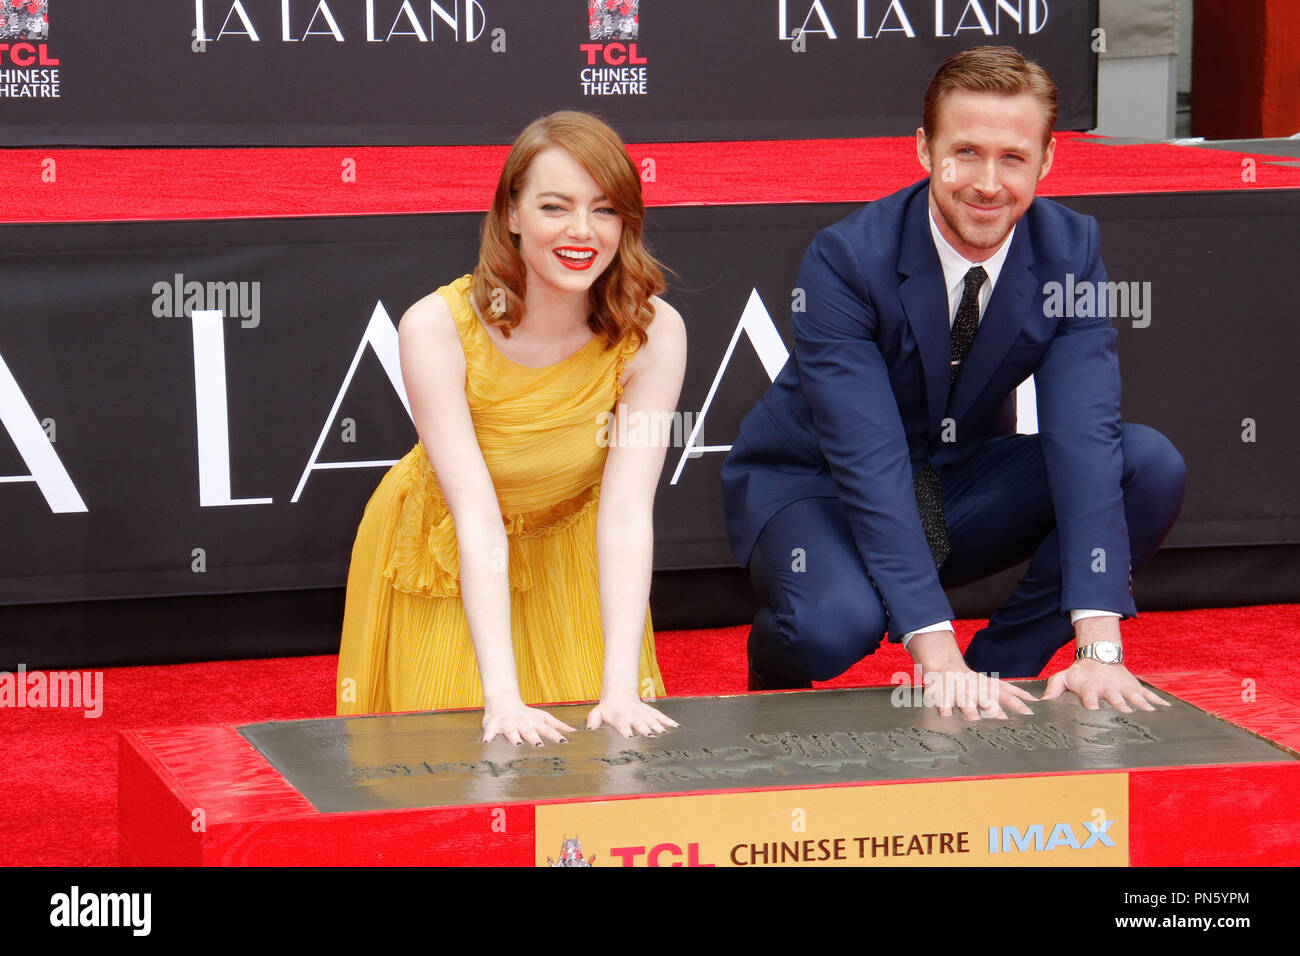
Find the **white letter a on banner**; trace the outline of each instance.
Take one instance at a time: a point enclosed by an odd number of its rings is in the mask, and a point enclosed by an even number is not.
[[[413,421],[409,399],[405,390],[400,367],[398,330],[380,301],[375,308],[316,442],[314,449],[291,499],[291,503],[297,502],[312,471],[319,469],[386,467],[394,465],[396,460],[332,462],[319,462],[318,458],[329,430],[338,415],[343,399],[351,383],[361,359],[367,347],[372,348],[379,359],[388,379]]]
[[[702,445],[697,443],[714,396],[727,369],[742,333],[748,337],[758,356],[770,381],[774,380],[788,359],[789,353],[756,288],[751,293],[723,357],[670,481],[671,486],[677,484],[688,458],[696,458],[706,452],[725,452],[730,450],[731,445]]]
[[[88,512],[86,506],[2,356],[0,356],[0,421],[8,432],[30,472],[28,475],[0,476],[0,483],[35,481],[40,489],[53,513]]]

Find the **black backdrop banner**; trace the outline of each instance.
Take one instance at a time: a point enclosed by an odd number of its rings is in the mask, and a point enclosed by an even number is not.
[[[1060,130],[1095,127],[1097,0],[295,0],[135,0],[131,3],[25,0],[19,8],[0,4],[0,119],[4,145],[380,145],[508,143],[529,120],[562,107],[598,112],[630,142],[907,135],[915,129],[915,106],[936,66],[955,51],[980,44],[1011,44],[1046,67],[1061,88]]]
[[[0,239],[0,604],[340,586],[363,508],[388,463],[405,454],[416,441],[397,371],[396,322],[411,302],[472,268],[480,215],[440,215],[8,226]],[[1300,436],[1294,412],[1294,317],[1276,303],[1289,301],[1290,258],[1300,243],[1300,192],[1093,197],[1067,200],[1071,207],[1098,216],[1109,279],[1141,286],[1142,315],[1118,321],[1125,418],[1158,428],[1170,437],[1189,463],[1189,495],[1167,547],[1300,543],[1300,506],[1293,481],[1300,472]],[[792,291],[801,256],[815,232],[854,210],[852,204],[652,208],[647,232],[656,254],[680,274],[666,297],[683,313],[689,332],[689,356],[675,447],[669,449],[655,508],[656,569],[732,566],[722,522],[719,466],[740,422],[786,359]]]

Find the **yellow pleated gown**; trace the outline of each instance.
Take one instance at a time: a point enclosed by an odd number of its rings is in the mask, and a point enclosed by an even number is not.
[[[596,546],[597,506],[607,449],[600,441],[601,414],[612,411],[621,394],[623,368],[637,346],[634,340],[607,349],[599,336],[567,359],[542,369],[522,366],[505,357],[492,342],[469,302],[469,275],[437,290],[450,306],[467,360],[466,396],[476,435],[499,501],[509,544],[508,570],[514,655],[522,697],[530,704],[593,700],[600,696],[603,656]],[[338,715],[483,706],[481,681],[460,594],[456,531],[423,446],[419,443],[383,477],[365,509],[351,557],[336,688]],[[639,667],[638,693],[664,695],[654,651],[652,623],[647,610]]]

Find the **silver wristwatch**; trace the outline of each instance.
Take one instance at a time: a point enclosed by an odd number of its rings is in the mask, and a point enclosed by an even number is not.
[[[1102,640],[1080,647],[1076,651],[1075,660],[1090,659],[1107,664],[1123,663],[1123,651],[1122,646],[1114,642]]]

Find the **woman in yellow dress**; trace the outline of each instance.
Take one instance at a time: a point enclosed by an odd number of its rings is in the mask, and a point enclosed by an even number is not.
[[[513,743],[559,741],[573,729],[531,703],[599,700],[587,717],[588,730],[606,723],[625,736],[657,734],[677,724],[640,699],[663,695],[648,608],[652,558],[652,504],[665,457],[666,429],[643,426],[671,420],[684,375],[686,338],[680,314],[656,295],[665,288],[661,269],[643,246],[644,207],[638,170],[616,133],[587,113],[561,112],[537,120],[521,133],[506,160],[484,228],[476,271],[415,302],[398,324],[401,368],[420,442],[384,476],[365,511],[352,553],[336,689],[338,714],[483,707],[483,742],[500,734]],[[649,440],[619,443],[629,433]]]

